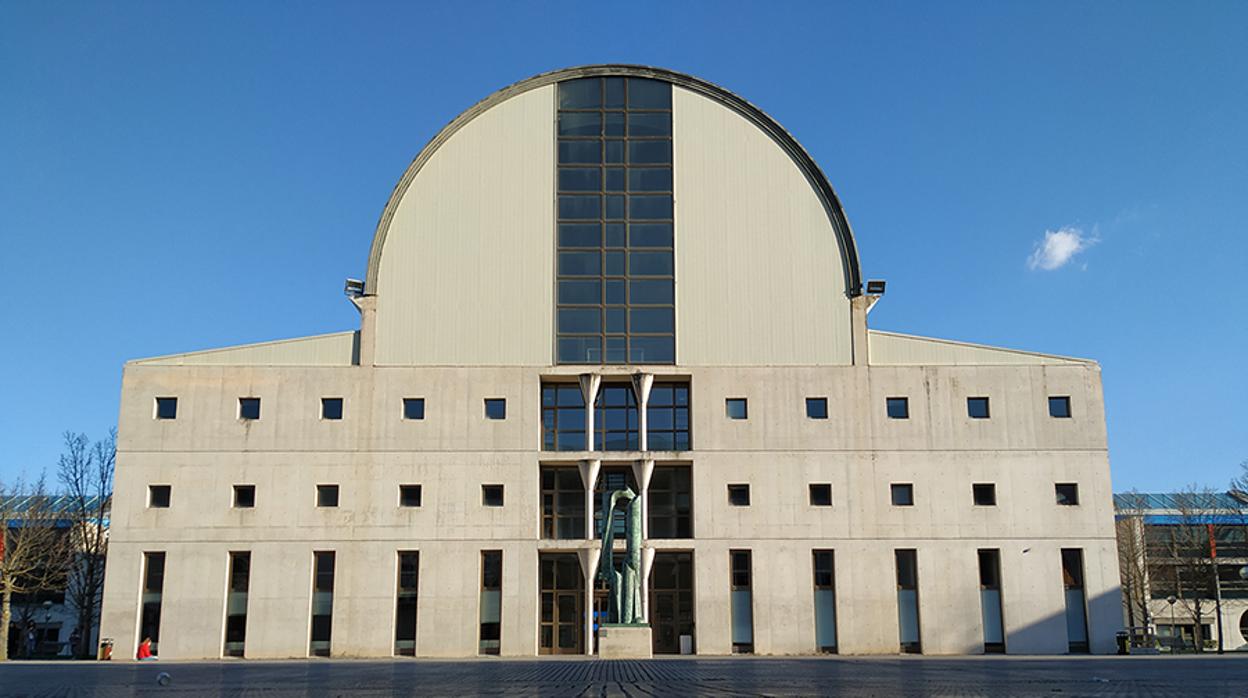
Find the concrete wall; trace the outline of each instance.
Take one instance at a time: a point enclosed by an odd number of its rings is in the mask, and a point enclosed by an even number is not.
[[[419,550],[422,554],[417,649],[421,656],[464,656],[476,653],[480,550],[504,550],[503,655],[526,656],[537,653],[537,552],[595,547],[592,541],[540,541],[539,464],[574,463],[590,454],[540,452],[540,386],[543,376],[573,377],[573,370],[548,368],[242,367],[129,365],[125,372],[103,636],[116,638],[118,657],[133,656],[143,550],[168,553],[160,653],[166,657],[217,657],[222,653],[227,552],[253,551],[247,647],[250,658],[307,655],[312,551],[337,551],[333,653],[342,656],[389,656],[392,652],[396,551]],[[1099,371],[1093,365],[1074,366],[717,368],[671,369],[691,381],[692,452],[598,454],[607,465],[647,456],[693,467],[694,540],[652,541],[657,548],[694,551],[698,652],[728,653],[728,549],[753,549],[756,652],[772,655],[814,652],[811,550],[835,549],[839,648],[844,654],[897,652],[893,549],[917,548],[924,652],[939,654],[977,652],[983,647],[974,551],[982,546],[1001,549],[1008,651],[1058,653],[1066,651],[1059,548],[1084,548],[1094,651],[1109,651],[1121,620]],[[1047,415],[1047,394],[1071,395],[1075,418],[1058,420]],[[998,506],[975,507],[970,495],[973,482],[996,482]],[[992,420],[969,420],[965,405],[966,395],[991,396]],[[888,498],[890,482],[914,483],[915,506],[893,508]],[[408,510],[397,506],[399,484],[422,484],[423,507]],[[1053,483],[1079,482],[1080,506],[1056,506]],[[170,509],[146,508],[148,484],[172,485]],[[230,508],[233,484],[256,485],[255,509]],[[316,484],[340,484],[340,507],[314,507]],[[909,395],[911,419],[887,419],[884,398]],[[177,420],[152,419],[156,396],[179,397]],[[743,422],[725,418],[725,397],[747,397],[751,417]],[[729,483],[750,483],[752,506],[729,507],[726,488]],[[810,507],[808,484],[831,483],[834,506]],[[402,397],[425,397],[424,421],[401,420]],[[344,420],[319,419],[321,397],[344,397]],[[236,419],[240,396],[262,398],[260,421]],[[482,507],[480,485],[504,484],[505,507]],[[830,419],[806,419],[806,396],[828,396]],[[507,398],[507,420],[484,419],[485,397]]]

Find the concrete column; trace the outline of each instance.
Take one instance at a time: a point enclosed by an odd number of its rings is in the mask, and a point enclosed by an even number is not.
[[[585,417],[586,437],[586,451],[594,451],[594,404],[601,382],[601,376],[587,373],[577,377],[586,407]]]
[[[632,377],[633,386],[638,404],[639,430],[639,450],[643,452],[648,451],[647,418],[646,410],[649,396],[654,380],[654,374],[636,373]]]
[[[372,295],[348,298],[359,311],[361,316],[361,325],[357,337],[356,354],[354,364],[361,366],[373,366],[375,362],[376,330],[376,315],[377,297]]]
[[[851,298],[851,327],[853,366],[866,366],[869,362],[869,341],[867,317],[872,306],[879,300],[880,296],[876,295],[861,295]]]
[[[639,487],[642,523],[642,567],[641,590],[642,614],[649,621],[649,609],[648,584],[650,565],[656,552],[645,544],[648,539],[648,488],[653,472],[655,463],[653,459],[644,459],[633,464],[633,473]]]
[[[585,622],[584,626],[585,654],[590,655],[594,654],[593,639],[593,616],[594,582],[601,552],[600,548],[583,548],[577,550],[585,581]]]
[[[580,461],[579,468],[585,490],[585,536],[587,540],[594,540],[596,537],[593,530],[594,510],[594,501],[596,481],[600,470],[601,461],[597,459],[589,459]]]

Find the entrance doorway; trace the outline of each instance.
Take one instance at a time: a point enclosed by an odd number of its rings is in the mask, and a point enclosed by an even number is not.
[[[653,652],[657,654],[681,654],[681,636],[688,636],[688,653],[697,651],[693,645],[695,619],[694,609],[692,552],[675,552],[663,551],[656,553],[651,572],[650,589],[650,608],[653,642]]]
[[[577,553],[544,553],[539,556],[540,578],[539,654],[580,654],[583,650],[584,600],[584,581]]]

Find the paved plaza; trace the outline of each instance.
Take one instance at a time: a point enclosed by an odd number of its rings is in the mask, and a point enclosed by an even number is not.
[[[516,660],[349,660],[114,663],[14,662],[0,666],[0,696],[381,696],[404,695],[454,696],[469,695],[508,696],[808,696],[813,695],[874,696],[1248,696],[1248,656],[1221,657],[945,658],[918,657],[740,658],[678,658],[643,661],[572,659]],[[158,682],[161,672],[169,674],[167,686]]]

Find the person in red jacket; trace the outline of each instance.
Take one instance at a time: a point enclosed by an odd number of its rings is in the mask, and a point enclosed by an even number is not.
[[[136,657],[140,661],[154,660],[156,659],[151,650],[151,644],[152,642],[150,637],[145,637],[139,646]]]

